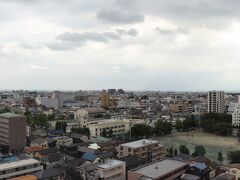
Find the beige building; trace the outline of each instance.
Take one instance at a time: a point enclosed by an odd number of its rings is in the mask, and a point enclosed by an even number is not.
[[[208,93],[208,113],[224,113],[225,109],[224,95],[224,91],[211,91],[209,92]]]
[[[183,103],[177,103],[175,104],[170,104],[169,106],[169,110],[175,113],[182,113],[187,111],[187,104]]]
[[[103,120],[95,121],[90,121],[93,123],[88,125],[90,132],[90,134],[92,137],[101,136],[101,134],[104,130],[107,131],[112,130],[113,134],[124,134],[129,132],[130,131],[130,127],[134,126],[136,124],[145,124],[145,121],[141,119],[125,119],[121,120],[117,119],[107,119]]]
[[[109,180],[125,180],[126,178],[126,166],[125,162],[124,162],[117,160],[112,160],[109,162],[105,163],[96,165],[96,170],[98,175],[100,179]]]
[[[81,109],[75,112],[75,119],[77,119],[79,121],[80,125],[80,127],[84,127],[85,125],[87,127],[89,123],[89,121],[95,120],[97,116],[106,114],[106,110],[105,110],[101,108],[87,108],[85,109]]]
[[[119,158],[124,157],[131,155],[134,155],[142,158],[149,162],[151,161],[158,160],[162,159],[165,155],[165,150],[163,146],[157,141],[155,141],[147,139],[143,139],[141,140],[140,140],[128,143],[122,144],[117,147],[118,156]]]
[[[110,104],[110,99],[109,95],[106,90],[102,90],[101,95],[100,93],[101,103],[101,107],[104,108],[109,108]]]

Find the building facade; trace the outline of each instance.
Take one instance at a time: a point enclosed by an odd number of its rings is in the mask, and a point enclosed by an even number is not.
[[[224,92],[225,91],[211,91],[209,92],[208,93],[208,113],[224,113],[225,109]]]
[[[125,162],[124,162],[117,160],[112,160],[109,162],[105,163],[96,165],[96,170],[101,180],[102,179],[121,180],[125,180],[126,178],[126,166]]]
[[[0,114],[0,144],[9,146],[10,150],[19,152],[25,149],[27,134],[26,128],[27,129],[25,116],[23,116],[11,113],[3,113],[5,114]]]
[[[157,141],[155,141],[147,139],[143,139],[141,140],[140,140],[128,143],[122,144],[117,147],[118,156],[119,158],[129,156],[129,155],[136,156],[142,158],[147,162],[153,161],[155,160],[159,160],[165,157],[165,150],[163,146]]]
[[[19,160],[11,162],[3,163],[0,164],[0,180],[4,180],[17,177],[20,176],[26,175],[27,174],[31,174],[38,171],[42,170],[43,168],[40,164],[40,162],[34,159],[30,158],[27,159]]]

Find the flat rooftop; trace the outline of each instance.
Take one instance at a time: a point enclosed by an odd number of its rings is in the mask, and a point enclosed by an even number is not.
[[[138,148],[144,146],[146,146],[152,144],[158,143],[160,142],[148,139],[143,139],[141,140],[135,141],[123,144],[120,145],[122,146],[126,146],[132,148]]]
[[[8,112],[10,113],[6,113],[0,114],[0,118],[4,118],[7,119],[11,118],[24,117],[24,116],[18,114],[12,113]]]
[[[171,159],[165,159],[160,161],[159,161],[148,164],[145,165],[135,169],[129,172],[131,172],[138,173],[150,178],[157,178],[162,176],[173,171],[186,165],[188,164],[179,160]]]
[[[124,162],[117,160],[112,160],[109,162],[105,163],[96,165],[96,167],[102,168],[103,169],[107,169],[115,167],[123,164]]]
[[[28,159],[20,160],[12,162],[1,163],[0,166],[0,171],[11,169],[24,166],[29,165],[31,165],[39,163],[40,162],[32,158],[30,158]]]

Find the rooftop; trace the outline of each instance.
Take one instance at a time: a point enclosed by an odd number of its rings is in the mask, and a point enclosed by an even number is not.
[[[18,114],[12,113],[8,113],[10,112],[6,113],[0,114],[0,118],[4,118],[7,119],[12,118],[25,117],[23,116]]]
[[[112,160],[109,162],[105,163],[96,165],[96,167],[104,169],[107,169],[115,167],[123,164],[124,162],[117,160]]]
[[[135,169],[130,172],[138,173],[150,178],[154,178],[154,179],[162,176],[173,171],[186,165],[188,164],[185,162],[173,159],[166,159],[159,161],[150,163]]]
[[[12,162],[4,163],[0,164],[0,169],[1,171],[9,169],[11,169],[23,166],[37,164],[40,162],[32,158],[30,158],[28,159],[20,160]]]
[[[143,139],[141,140],[135,141],[123,144],[120,145],[122,146],[126,146],[132,148],[137,148],[148,145],[158,143],[160,142],[152,140],[147,139]]]

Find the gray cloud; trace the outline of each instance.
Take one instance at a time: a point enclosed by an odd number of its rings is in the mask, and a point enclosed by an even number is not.
[[[122,38],[122,36],[137,36],[138,32],[136,29],[125,30],[123,29],[117,29],[116,32],[101,32],[103,33],[95,32],[86,32],[82,33],[74,32],[65,32],[57,36],[57,37],[56,41],[47,43],[46,45],[49,49],[56,50],[69,50],[77,48],[83,46],[89,41],[91,41],[103,43],[108,43],[110,39],[111,40],[121,40]]]
[[[120,9],[106,8],[102,9],[97,13],[97,18],[105,22],[111,23],[130,24],[138,23],[143,22],[145,18],[144,17],[142,14],[136,12],[132,12]]]

